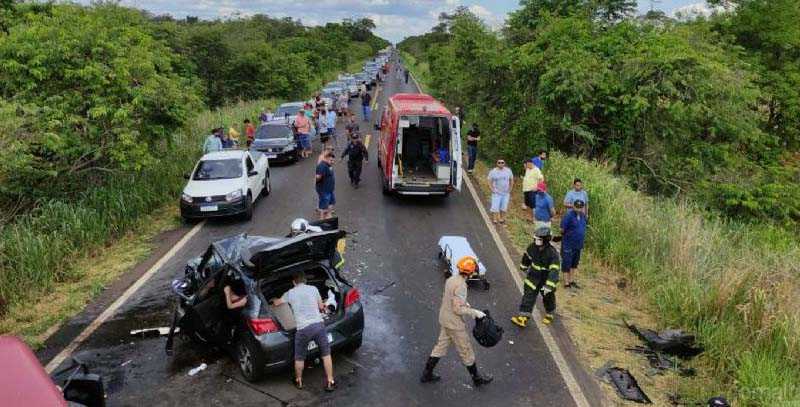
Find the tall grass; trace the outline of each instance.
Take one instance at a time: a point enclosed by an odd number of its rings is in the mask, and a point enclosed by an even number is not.
[[[717,387],[734,392],[739,405],[784,405],[800,402],[800,248],[795,237],[775,228],[731,222],[701,211],[692,204],[645,196],[634,191],[608,169],[585,160],[554,154],[546,171],[553,196],[563,196],[575,176],[582,178],[590,192],[590,226],[587,239],[590,251],[632,278],[642,287],[657,310],[664,326],[684,327],[697,333],[711,361]]]
[[[73,267],[74,259],[101,250],[103,246],[121,235],[137,228],[142,220],[156,209],[165,205],[176,205],[184,182],[182,174],[189,171],[200,154],[202,141],[213,127],[235,125],[241,130],[241,122],[246,118],[256,121],[262,108],[275,108],[276,102],[272,100],[237,104],[199,114],[178,134],[160,147],[160,160],[154,165],[140,172],[121,172],[110,175],[103,187],[88,190],[75,200],[51,200],[0,228],[0,317],[8,306],[45,295],[54,284],[65,281],[73,281],[82,277],[82,271]]]

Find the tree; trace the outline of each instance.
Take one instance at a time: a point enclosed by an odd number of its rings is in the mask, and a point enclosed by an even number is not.
[[[632,17],[635,13],[637,8],[637,4],[636,0],[594,0],[595,17],[607,23],[615,23],[621,21],[622,19]]]

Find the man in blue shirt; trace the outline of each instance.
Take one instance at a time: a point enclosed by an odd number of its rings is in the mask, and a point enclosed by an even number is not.
[[[572,203],[572,207],[563,218],[561,222],[562,238],[562,262],[561,269],[565,288],[579,288],[574,279],[578,267],[586,233],[587,218],[584,212],[585,204],[582,200],[576,200]]]
[[[551,228],[551,218],[555,215],[554,202],[551,196],[546,191],[546,183],[542,181],[537,184],[537,189],[534,200],[535,204],[533,209],[534,223],[534,230],[544,227]]]
[[[317,166],[315,175],[316,189],[319,199],[319,203],[318,207],[320,220],[332,218],[333,208],[336,202],[334,193],[335,185],[335,180],[333,167],[334,155],[332,151],[328,151]]]
[[[573,203],[578,200],[582,201],[584,204],[584,213],[588,218],[588,194],[583,188],[582,180],[579,178],[575,178],[573,182],[573,189],[567,192],[564,199],[564,206],[569,209],[573,208]]]
[[[547,159],[547,151],[543,149],[539,151],[539,154],[531,159],[534,164],[540,171],[544,171],[544,166]]]

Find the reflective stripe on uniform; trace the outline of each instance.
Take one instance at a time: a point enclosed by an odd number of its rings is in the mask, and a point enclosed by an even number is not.
[[[552,270],[560,270],[560,265],[556,264],[551,264],[549,268]]]
[[[554,282],[549,280],[546,283],[546,285],[554,288],[558,285]]]
[[[334,268],[336,269],[340,269],[345,263],[345,261],[343,257],[340,257],[340,261],[335,264]]]
[[[532,264],[531,267],[532,268],[535,270],[539,271],[546,270],[546,268],[542,266],[539,266],[535,264]]]
[[[528,279],[527,278],[523,280],[525,284],[526,285],[530,287],[531,289],[536,290],[536,288],[535,284]]]

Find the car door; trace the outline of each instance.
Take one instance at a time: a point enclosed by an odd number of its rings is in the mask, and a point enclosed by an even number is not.
[[[262,174],[258,173],[251,175],[254,171],[258,172],[258,170],[255,166],[251,157],[248,153],[244,158],[247,178],[247,183],[249,191],[251,191],[254,200],[259,196],[263,187],[263,183],[261,181],[261,176]]]
[[[202,279],[191,303],[187,308],[182,326],[188,326],[192,328],[190,334],[196,335],[201,340],[212,343],[225,343],[229,338],[231,321],[226,314],[227,309],[222,285],[227,267],[220,256],[210,247],[198,267],[198,274]]]
[[[450,149],[451,153],[451,184],[457,191],[461,191],[461,186],[463,179],[463,175],[461,169],[463,160],[461,146],[460,121],[457,116],[452,116],[450,123],[451,145]]]

